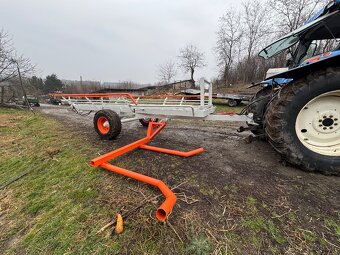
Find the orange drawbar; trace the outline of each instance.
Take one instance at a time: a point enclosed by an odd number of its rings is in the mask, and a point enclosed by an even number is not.
[[[139,181],[147,183],[153,186],[158,187],[163,194],[166,198],[165,200],[157,210],[156,213],[156,218],[161,221],[164,221],[170,213],[175,204],[177,199],[175,195],[163,181],[141,174],[122,168],[112,165],[107,162],[134,149],[139,148],[148,150],[175,155],[185,157],[189,157],[204,151],[205,149],[201,148],[188,152],[184,152],[145,145],[149,142],[166,126],[166,122],[150,122],[148,128],[146,137],[127,145],[108,153],[98,157],[90,161],[91,166],[95,167],[99,166],[108,170],[125,176],[131,178],[135,179]]]

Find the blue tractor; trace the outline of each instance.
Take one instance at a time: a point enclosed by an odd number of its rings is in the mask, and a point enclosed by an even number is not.
[[[283,37],[266,47],[259,53],[260,57],[267,59],[281,53],[288,51],[287,68],[277,73],[273,72],[260,84],[261,88],[254,97],[246,110],[254,115],[254,120],[258,125],[249,127],[254,134],[264,136],[275,149],[289,162],[307,171],[318,172],[325,174],[340,175],[340,45],[339,41],[340,35],[340,0],[334,0],[318,12],[301,27]],[[334,47],[326,52],[317,52],[320,48],[320,43],[331,43]]]

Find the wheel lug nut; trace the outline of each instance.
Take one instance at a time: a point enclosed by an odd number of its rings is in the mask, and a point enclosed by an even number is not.
[[[328,117],[327,116],[323,116],[324,119]]]
[[[328,128],[326,127],[322,128],[325,130]]]
[[[338,121],[338,118],[335,118],[334,121]]]
[[[320,122],[322,122],[321,118],[319,121]]]
[[[324,125],[320,124],[319,127],[322,127]]]
[[[330,128],[331,129],[333,129],[332,125]]]
[[[329,118],[333,118],[335,116],[331,115],[330,114]]]
[[[335,126],[339,125],[337,124],[339,123],[334,123]]]

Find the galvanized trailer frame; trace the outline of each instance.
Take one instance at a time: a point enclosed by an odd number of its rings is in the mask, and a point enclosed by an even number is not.
[[[89,94],[51,94],[52,97],[60,97],[62,102],[68,104],[79,113],[97,112],[104,109],[115,111],[121,118],[121,123],[144,119],[149,119],[153,118],[164,119],[190,119],[231,122],[235,121],[242,122],[247,122],[251,124],[256,125],[253,121],[252,114],[245,115],[241,115],[233,113],[223,114],[214,114],[216,108],[213,105],[212,100],[213,96],[211,83],[203,79],[199,80],[200,90],[200,96],[199,101],[196,96],[187,96],[183,95],[177,96],[139,96],[135,98],[130,94],[126,93],[111,93]]]

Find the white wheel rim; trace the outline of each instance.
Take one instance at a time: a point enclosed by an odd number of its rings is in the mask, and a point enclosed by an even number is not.
[[[298,114],[295,127],[297,135],[302,144],[310,150],[321,155],[332,156],[340,156],[340,90],[336,90],[334,91],[328,92],[316,97],[307,103]]]

